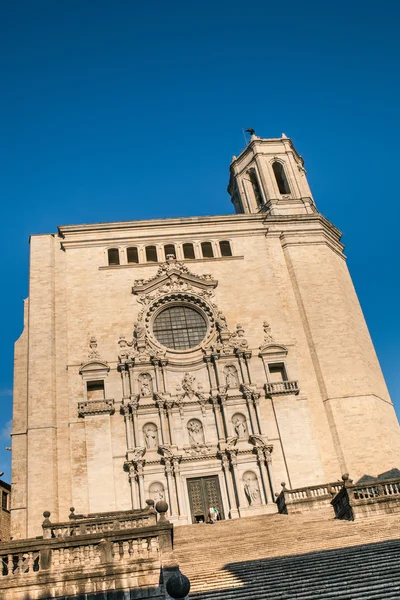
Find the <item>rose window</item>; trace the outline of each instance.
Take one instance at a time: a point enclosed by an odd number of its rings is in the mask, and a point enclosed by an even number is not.
[[[161,311],[156,317],[153,324],[153,333],[155,337],[162,345],[175,350],[185,350],[193,348],[199,345],[205,337],[207,332],[207,324],[205,319],[200,312],[193,308],[186,306],[171,306]]]

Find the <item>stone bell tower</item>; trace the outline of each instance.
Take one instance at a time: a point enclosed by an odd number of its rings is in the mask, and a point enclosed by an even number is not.
[[[316,212],[314,201],[307,180],[303,159],[296,151],[291,140],[283,132],[281,138],[273,138],[263,139],[257,136],[253,132],[250,141],[239,157],[233,156],[230,168],[230,179],[228,190],[237,213],[254,213],[265,212],[271,215],[285,215],[312,214]]]

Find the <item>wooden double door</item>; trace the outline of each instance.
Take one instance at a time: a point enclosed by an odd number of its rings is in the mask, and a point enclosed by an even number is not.
[[[191,478],[187,480],[188,490],[192,520],[192,523],[207,522],[210,507],[216,507],[219,512],[219,519],[224,519],[223,508],[218,475],[205,477]]]

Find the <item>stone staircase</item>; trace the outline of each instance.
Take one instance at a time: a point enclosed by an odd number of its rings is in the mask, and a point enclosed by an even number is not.
[[[328,599],[349,600],[400,599],[400,515],[388,515],[353,522],[336,520],[316,511],[308,514],[296,515],[269,515],[219,522],[213,525],[202,524],[179,527],[174,530],[174,553],[182,572],[189,577],[191,584],[190,598],[194,600],[257,600]]]

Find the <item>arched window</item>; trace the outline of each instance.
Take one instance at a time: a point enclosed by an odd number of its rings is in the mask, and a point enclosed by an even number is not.
[[[120,264],[119,255],[119,250],[116,248],[111,248],[113,249],[108,249],[108,264],[111,265],[118,265]]]
[[[129,247],[131,248],[127,248],[127,262],[130,263],[139,263],[139,260],[138,251],[137,247]]]
[[[156,246],[147,246],[146,249],[146,258],[147,262],[158,262],[157,251]]]
[[[279,162],[275,161],[272,166],[278,187],[280,194],[289,194],[291,193],[289,185],[286,176],[283,165]]]
[[[253,192],[255,197],[256,201],[258,207],[262,206],[263,202],[262,196],[258,180],[256,173],[254,169],[250,169],[248,172],[249,178],[252,185]]]
[[[183,243],[183,250],[184,258],[187,259],[194,259],[195,257],[194,249],[193,244],[189,243],[185,243],[184,245]]]
[[[210,258],[214,257],[213,249],[212,244],[211,242],[204,242],[202,243],[201,244],[202,254],[204,258]]]
[[[176,259],[176,253],[174,244],[168,244],[164,246],[165,259],[167,259],[168,255],[173,255]]]
[[[229,241],[220,241],[219,244],[220,246],[221,256],[232,256],[232,253],[230,243]]]

